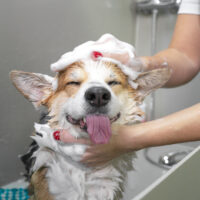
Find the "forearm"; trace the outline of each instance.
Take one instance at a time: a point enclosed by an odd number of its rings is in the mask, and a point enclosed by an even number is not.
[[[199,123],[200,115],[200,104],[198,104],[186,109],[178,112],[160,119],[148,122],[130,127],[126,127],[129,134],[129,141],[130,141],[128,145],[130,149],[135,150],[153,146],[157,146],[183,142],[200,140],[200,121]]]
[[[169,80],[166,84],[165,87],[173,87],[185,84],[189,81],[194,78],[194,77],[198,72],[198,66],[189,58],[186,55],[174,48],[170,48],[160,52],[154,56],[150,57],[145,57],[146,62],[148,62],[148,70],[151,70],[157,68],[164,67],[168,67],[173,71]]]
[[[164,50],[153,56],[149,57],[143,57],[146,68],[146,70],[149,70],[167,65],[172,71],[172,75],[170,79],[165,86],[168,87],[172,87],[176,86],[181,85],[191,80],[198,72],[200,68],[200,58],[199,54],[200,50],[200,16],[196,15],[179,15],[177,21],[173,37],[168,49]]]

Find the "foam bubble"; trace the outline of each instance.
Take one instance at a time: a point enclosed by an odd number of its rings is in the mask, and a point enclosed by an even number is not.
[[[103,54],[109,53],[122,55],[128,53],[129,57],[129,59],[128,63],[133,62],[133,61],[135,57],[135,50],[133,46],[132,45],[122,41],[118,40],[117,38],[110,34],[104,34],[96,41],[89,41],[82,44],[78,46],[72,51],[68,52],[61,56],[61,58],[56,62],[52,64],[51,65],[51,70],[55,72],[58,72],[66,68],[70,65],[78,61],[90,59],[92,59],[92,55],[91,57],[93,51],[97,51]],[[129,83],[137,78],[139,73],[134,70],[135,69],[128,67],[130,66],[125,65],[118,60],[116,60],[112,58],[102,57],[98,57],[100,58],[96,60],[102,59],[100,60],[109,61],[115,63],[123,72],[125,74],[129,77]],[[131,84],[131,86],[135,88],[135,84]]]

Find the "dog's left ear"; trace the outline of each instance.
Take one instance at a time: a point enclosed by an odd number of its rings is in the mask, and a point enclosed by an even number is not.
[[[47,75],[40,74],[36,73],[25,72],[21,71],[11,71],[10,73],[10,77],[14,85],[20,93],[22,93],[26,99],[27,98],[30,102],[34,103],[33,104],[36,108],[40,106],[44,100],[48,98],[52,92],[53,91],[52,87],[52,83],[54,79],[54,78]]]
[[[156,69],[146,72],[139,74],[138,78],[133,82],[136,82],[138,84],[137,93],[137,97],[139,101],[143,101],[144,98],[153,91],[163,86],[169,79],[171,75],[171,71],[170,69],[166,67],[167,68],[162,68]]]

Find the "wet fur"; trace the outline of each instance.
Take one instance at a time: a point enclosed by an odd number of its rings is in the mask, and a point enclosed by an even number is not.
[[[46,178],[46,173],[48,169],[44,167],[41,167],[40,169],[32,174],[31,181],[28,189],[29,193],[30,197],[31,196],[30,200],[53,200],[53,198],[49,192],[47,179]]]
[[[161,69],[155,70],[150,73],[141,73],[135,81],[138,85],[138,89],[133,89],[128,83],[127,78],[115,64],[111,63],[87,63],[79,62],[70,66],[65,70],[61,71],[57,76],[58,80],[58,86],[56,91],[53,91],[46,79],[41,76],[35,75],[31,73],[21,72],[17,72],[15,71],[10,74],[14,84],[19,91],[36,106],[43,105],[48,107],[51,118],[48,123],[52,129],[60,128],[59,120],[63,124],[63,128],[70,128],[70,133],[76,136],[88,137],[85,133],[79,132],[79,130],[71,125],[70,126],[60,119],[63,107],[67,99],[74,97],[79,91],[83,83],[87,82],[88,78],[88,74],[84,68],[87,65],[97,65],[97,67],[105,67],[111,70],[115,76],[115,78],[122,83],[111,88],[113,94],[123,102],[123,106],[120,111],[121,115],[120,119],[116,122],[119,124],[131,124],[136,122],[144,114],[138,105],[143,101],[144,97],[154,90],[162,86],[169,79],[170,75],[169,69]],[[97,199],[114,200],[118,200],[122,198],[127,171],[133,169],[132,162],[134,154],[128,154],[120,157],[112,161],[105,167],[98,169],[85,169],[78,161],[76,164],[58,153],[49,149],[40,149],[36,152],[38,157],[45,153],[45,157],[49,158],[48,162],[39,167],[36,171],[34,171],[31,179],[30,190],[32,193],[31,200],[59,199],[57,200],[65,199],[76,200],[81,199],[93,200]],[[73,85],[67,85],[73,75],[73,70],[79,70],[81,74],[78,81],[82,81],[80,87]],[[38,87],[35,92],[35,95],[30,95],[28,88],[24,88],[22,83],[30,81],[30,79],[35,82],[30,87],[33,85]],[[59,183],[58,177],[58,173],[63,173],[63,177],[67,177]],[[66,187],[60,189],[54,184],[58,183],[59,184],[63,183]],[[80,144],[68,147],[76,150],[80,148]],[[103,81],[107,83],[112,74]],[[71,188],[70,190],[71,185],[76,185],[77,189]],[[80,178],[72,178],[77,176],[78,174]],[[38,85],[38,78],[41,85]],[[81,188],[79,192],[79,184]],[[63,171],[61,169],[65,167]],[[23,78],[27,76],[28,78]]]

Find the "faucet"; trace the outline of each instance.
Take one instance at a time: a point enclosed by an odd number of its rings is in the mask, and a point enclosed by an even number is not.
[[[163,11],[167,9],[167,10],[172,9],[170,10],[174,10],[176,11],[178,9],[181,2],[181,0],[138,0],[137,3],[137,11],[140,12],[144,12],[146,14],[150,13],[154,10],[157,9],[155,10]]]

